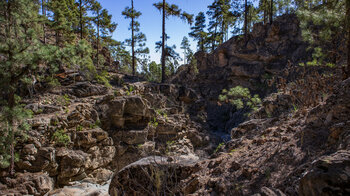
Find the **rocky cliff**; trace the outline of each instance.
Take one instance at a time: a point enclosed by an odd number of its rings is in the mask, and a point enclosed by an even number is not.
[[[218,97],[223,89],[231,88],[239,85],[247,88],[263,97],[276,90],[276,86],[271,86],[270,80],[274,78],[281,77],[285,68],[290,64],[295,64],[306,61],[312,55],[306,51],[307,45],[303,40],[301,36],[301,31],[299,27],[299,21],[295,15],[283,15],[275,20],[271,25],[255,24],[251,33],[245,38],[241,36],[236,36],[219,46],[213,53],[198,52],[195,56],[198,62],[194,65],[187,65],[180,67],[178,72],[170,81],[173,83],[180,84],[196,90],[206,102],[203,103],[208,122],[211,129],[228,134],[231,129],[236,126],[244,120],[241,113],[234,110],[229,106],[218,106],[217,101]],[[230,116],[229,120],[226,116]]]

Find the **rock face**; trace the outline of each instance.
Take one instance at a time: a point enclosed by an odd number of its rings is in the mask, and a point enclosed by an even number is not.
[[[199,159],[195,152],[198,147],[205,148],[210,142],[200,124],[192,121],[189,116],[184,113],[190,110],[190,105],[199,99],[198,95],[191,89],[170,84],[154,84],[146,82],[138,82],[128,83],[122,87],[117,84],[110,89],[98,84],[87,82],[82,77],[79,83],[66,78],[60,87],[35,98],[26,100],[27,108],[33,110],[35,115],[28,121],[32,128],[28,133],[28,140],[19,142],[16,147],[16,151],[21,156],[15,167],[16,172],[46,173],[42,181],[49,183],[51,188],[44,185],[40,187],[35,176],[30,176],[34,184],[28,183],[21,185],[19,181],[25,181],[21,178],[16,181],[10,181],[5,170],[0,170],[1,178],[0,194],[8,190],[24,194],[44,195],[50,191],[50,195],[79,194],[104,195],[103,191],[92,189],[90,185],[72,186],[77,183],[103,184],[112,177],[113,171],[117,172],[126,166],[144,157],[168,155],[190,158],[195,160]],[[206,156],[207,151],[201,151],[201,156]],[[51,191],[54,187],[63,189]]]
[[[244,120],[243,115],[239,111],[233,110],[228,106],[219,106],[216,104],[218,97],[223,89],[232,88],[236,86],[242,86],[250,89],[251,92],[256,93],[263,97],[272,92],[276,88],[269,86],[269,80],[276,76],[281,76],[282,71],[288,64],[288,62],[296,64],[307,59],[310,55],[305,51],[307,46],[302,40],[298,19],[295,15],[284,15],[277,18],[271,25],[255,24],[252,31],[246,40],[241,37],[234,37],[221,45],[214,51],[210,54],[201,52],[195,54],[198,72],[193,71],[194,68],[189,65],[180,68],[176,75],[170,79],[171,82],[190,87],[195,90],[206,100],[202,109],[207,113],[207,121],[211,130],[224,131],[228,134],[231,129],[236,126]],[[232,119],[236,120],[228,120],[227,115]]]
[[[10,179],[12,178],[7,178],[3,179],[2,184],[0,182],[0,194],[3,195],[31,195],[40,196],[54,189],[54,182],[52,178],[50,178],[47,174],[41,173],[18,173],[16,177],[17,178]],[[4,186],[5,183],[5,188]]]
[[[350,195],[350,190],[349,186],[350,182],[350,150],[341,150],[331,155],[322,157],[314,163],[312,169],[300,180],[299,195],[305,196],[308,195],[314,196],[319,195]]]

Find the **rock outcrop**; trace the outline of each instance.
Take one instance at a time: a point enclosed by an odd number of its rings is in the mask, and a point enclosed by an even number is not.
[[[129,165],[115,174],[109,190],[111,194],[117,195],[142,193],[151,195],[157,192],[164,184],[156,182],[155,173],[168,174],[174,170],[177,178],[168,177],[160,181],[166,183],[173,178],[176,185],[170,183],[167,187],[173,194],[196,195],[323,195],[349,195],[349,139],[350,79],[347,80],[336,82],[331,96],[327,97],[315,105],[311,105],[298,109],[293,103],[293,98],[291,92],[280,92],[271,94],[264,99],[263,106],[242,123],[234,122],[235,126],[221,126],[229,130],[232,139],[224,145],[217,148],[211,158],[197,161],[191,165],[177,165],[175,170],[171,164],[162,163],[158,165],[151,162],[137,162]],[[239,85],[250,88],[254,92],[266,95],[273,90],[257,85],[266,82],[265,74],[277,75],[283,71],[288,62],[295,63],[306,60],[308,54],[305,52],[306,44],[301,41],[297,18],[289,16],[282,16],[270,26],[255,25],[249,41],[233,38],[221,46],[211,54],[197,54],[198,66],[199,73],[195,76],[191,66],[180,68],[179,72],[171,81],[189,86],[200,94],[200,99],[191,106],[197,110],[191,113],[193,119],[202,112],[207,118],[208,126],[211,131],[215,131],[216,124],[215,119],[211,119],[209,114],[219,116],[219,107],[214,106],[222,89]],[[236,117],[234,111],[227,110],[229,120]],[[153,178],[140,178],[139,173]],[[198,107],[198,102],[204,105]],[[292,25],[285,25],[288,21]],[[137,187],[132,191],[130,187]]]
[[[301,36],[301,31],[299,27],[299,21],[295,15],[284,15],[275,19],[273,23],[264,25],[261,23],[255,24],[250,35],[249,33],[246,40],[241,36],[236,36],[221,45],[211,53],[199,52],[195,54],[197,61],[195,65],[185,65],[179,69],[176,75],[170,79],[170,82],[187,86],[197,91],[205,101],[202,106],[207,118],[207,122],[211,130],[228,134],[231,129],[244,121],[242,112],[233,109],[228,105],[217,106],[217,100],[223,89],[228,89],[236,86],[240,86],[251,89],[250,91],[263,97],[273,92],[276,88],[270,84],[271,80],[281,76],[284,69],[290,64],[297,64],[306,60],[311,56],[306,50],[307,45],[303,40]],[[194,69],[198,69],[197,73]]]

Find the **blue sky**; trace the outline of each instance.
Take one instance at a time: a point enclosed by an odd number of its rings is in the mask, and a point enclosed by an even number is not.
[[[161,54],[155,52],[155,42],[160,41],[162,20],[161,13],[152,5],[160,0],[134,0],[134,4],[135,10],[142,12],[142,14],[138,20],[141,25],[140,29],[147,36],[147,47],[149,47],[151,59],[159,63]],[[128,6],[131,7],[131,0],[99,0],[103,7],[107,9],[113,16],[113,22],[119,23],[116,30],[113,34],[113,38],[119,41],[123,41],[131,36],[128,29],[130,20],[124,18],[121,14],[124,9]],[[187,36],[190,31],[190,25],[185,23],[179,18],[170,17],[166,22],[166,32],[170,38],[167,43],[169,45],[175,44],[177,47],[176,51],[183,57],[183,52],[179,47],[184,36]],[[207,6],[213,2],[213,0],[167,0],[167,3],[178,5],[182,10],[194,15],[194,18],[200,11],[207,12]],[[196,47],[196,43],[190,38],[191,42],[191,48],[195,51]]]

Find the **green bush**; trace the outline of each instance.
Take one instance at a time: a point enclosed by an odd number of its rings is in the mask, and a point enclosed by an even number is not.
[[[53,134],[52,139],[53,140],[55,144],[67,146],[71,140],[69,136],[65,133],[65,130],[61,129],[62,130],[58,130]]]
[[[95,80],[96,79],[98,83],[102,84],[108,88],[111,88],[112,87],[110,83],[109,82],[109,76],[108,72],[104,70],[104,71],[101,72],[95,76]]]
[[[252,96],[248,88],[244,88],[240,86],[235,87],[228,90],[224,89],[223,88],[221,96],[220,94],[219,97],[219,101],[223,102],[230,103],[235,106],[238,109],[248,108],[254,111],[256,111],[261,104],[261,100],[259,96],[260,95],[254,94],[256,95]]]
[[[59,105],[64,106],[68,106],[71,102],[71,100],[67,94],[65,94],[65,95],[57,97],[57,102],[58,100]]]

